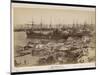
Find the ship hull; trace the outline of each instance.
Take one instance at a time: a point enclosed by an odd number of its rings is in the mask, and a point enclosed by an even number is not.
[[[38,33],[33,33],[35,32],[27,33],[26,31],[27,38],[42,39],[67,39],[68,36],[67,35],[63,35],[59,33],[60,34],[56,33],[57,34],[51,33],[46,34]]]

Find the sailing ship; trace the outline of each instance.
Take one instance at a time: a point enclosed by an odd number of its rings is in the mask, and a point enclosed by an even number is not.
[[[69,36],[62,32],[64,31],[61,31],[65,28],[60,28],[60,24],[59,23],[59,27],[53,27],[51,23],[49,26],[50,27],[43,27],[43,23],[42,22],[37,26],[39,26],[36,30],[35,26],[36,26],[32,20],[31,28],[26,30],[27,39],[28,38],[35,38],[48,39],[65,39]]]
[[[69,37],[78,37],[82,38],[84,36],[91,36],[91,33],[89,29],[88,31],[89,27],[88,29],[86,22],[83,26],[81,24],[82,28],[79,26],[78,27],[76,23],[76,27],[74,23],[72,27],[67,27],[69,26],[65,27],[63,26],[65,25],[60,24],[55,27],[53,27],[52,21],[49,26],[48,28],[47,24],[44,28],[44,25],[41,20],[41,23],[39,25],[35,25],[33,21],[32,20],[31,27],[32,28],[27,29],[26,32],[27,38],[34,38],[39,39],[37,38],[42,39],[67,39]],[[38,28],[35,28],[35,26],[38,26]]]

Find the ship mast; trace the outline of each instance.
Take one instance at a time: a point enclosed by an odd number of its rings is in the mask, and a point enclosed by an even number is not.
[[[40,28],[41,30],[42,28],[42,18],[41,16]]]
[[[34,23],[32,18],[32,31],[34,27]]]
[[[50,27],[49,25],[51,31],[52,27],[52,16],[50,19]]]
[[[42,18],[41,16],[40,27],[40,37],[42,33]]]

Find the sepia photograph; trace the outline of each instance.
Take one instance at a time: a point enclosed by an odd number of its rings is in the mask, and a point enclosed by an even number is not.
[[[95,66],[96,60],[96,12],[95,7],[89,7],[69,6],[58,5],[36,4],[32,4],[16,3],[12,3],[12,66],[13,72],[28,71],[50,70],[53,69],[65,69],[78,68],[97,67]]]

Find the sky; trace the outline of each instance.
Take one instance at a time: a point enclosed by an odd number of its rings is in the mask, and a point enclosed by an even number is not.
[[[69,9],[63,8],[64,9],[52,8],[54,9],[50,8],[44,8],[36,7],[35,5],[35,8],[33,7],[34,8],[30,7],[13,7],[13,16],[12,14],[13,19],[13,23],[16,27],[16,25],[21,25],[28,24],[32,23],[33,20],[35,24],[40,24],[42,20],[43,25],[44,24],[50,25],[49,24],[51,23],[52,25],[61,24],[71,24],[75,23],[82,24],[85,22],[91,24],[91,23],[95,24],[95,10],[93,11],[89,10],[85,10],[79,9],[81,10],[74,9],[74,10],[70,8]]]

